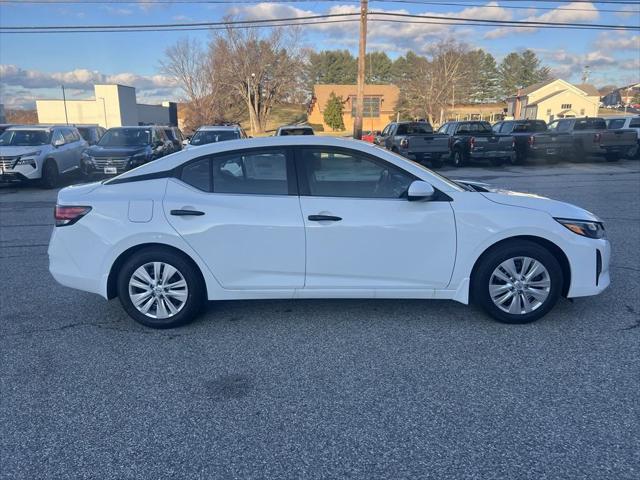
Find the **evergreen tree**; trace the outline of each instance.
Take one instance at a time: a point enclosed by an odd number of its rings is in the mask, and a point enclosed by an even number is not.
[[[533,84],[550,79],[550,71],[549,67],[541,65],[541,61],[533,51],[526,50],[521,53],[513,52],[507,55],[500,64],[499,70],[501,77],[501,95],[506,96],[515,94],[519,88],[526,87]]]
[[[366,67],[365,79],[365,83],[370,84],[387,84],[392,82],[392,71],[393,63],[386,53],[382,52],[373,52],[367,54],[365,63]]]
[[[322,51],[317,53],[313,52],[309,55],[308,72],[308,76],[311,89],[314,84],[355,84],[357,76],[357,59],[347,50],[336,50],[334,51]]]
[[[335,92],[331,92],[324,109],[323,115],[325,123],[334,131],[341,131],[345,129],[343,118],[343,102],[342,97],[336,96]]]

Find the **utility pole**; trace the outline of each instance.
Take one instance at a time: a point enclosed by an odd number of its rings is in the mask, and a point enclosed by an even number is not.
[[[356,139],[361,139],[362,133],[364,106],[364,94],[365,72],[366,39],[367,29],[367,22],[368,0],[361,0],[360,21],[359,55],[358,60],[357,92],[356,115],[354,123],[353,137]]]
[[[66,100],[65,90],[64,85],[61,85],[63,98],[63,102],[65,115],[65,121],[67,125],[69,124],[68,119],[67,109]]]

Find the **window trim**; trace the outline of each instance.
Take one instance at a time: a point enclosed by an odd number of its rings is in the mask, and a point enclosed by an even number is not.
[[[299,196],[304,197],[342,199],[376,200],[379,201],[401,201],[406,202],[408,198],[402,197],[396,198],[374,197],[346,196],[316,195],[311,195],[307,174],[307,169],[303,162],[302,152],[305,150],[322,149],[334,153],[339,153],[351,155],[360,155],[378,164],[383,164],[403,173],[411,178],[411,182],[421,179],[412,173],[382,158],[357,149],[351,149],[346,147],[342,147],[322,145],[306,145],[294,147],[295,163],[296,171],[298,174],[298,183]]]

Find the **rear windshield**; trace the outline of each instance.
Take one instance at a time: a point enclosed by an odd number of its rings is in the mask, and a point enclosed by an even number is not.
[[[434,132],[431,125],[427,123],[407,123],[405,124],[399,124],[397,130],[396,135],[411,135],[430,134]]]
[[[102,137],[98,143],[99,146],[114,147],[124,147],[149,145],[151,142],[151,129],[127,128],[114,128],[108,130]]]
[[[232,140],[240,138],[239,133],[233,130],[200,130],[195,133],[191,139],[190,144],[196,146],[208,144],[215,143],[222,141]]]
[[[280,130],[280,134],[281,136],[288,135],[314,135],[313,129],[309,128],[285,128],[287,129],[282,129]]]
[[[607,128],[615,130],[616,129],[620,129],[624,127],[625,119],[623,118],[621,119],[612,119],[607,121]]]
[[[543,132],[547,130],[547,124],[543,121],[538,121],[534,122],[515,123],[513,130],[514,133],[531,132]]]
[[[460,124],[458,129],[456,133],[458,134],[481,133],[492,133],[491,125],[487,122],[474,122],[472,123],[464,123]]]
[[[50,132],[43,130],[6,130],[0,137],[0,146],[37,146],[49,144],[51,140]]]

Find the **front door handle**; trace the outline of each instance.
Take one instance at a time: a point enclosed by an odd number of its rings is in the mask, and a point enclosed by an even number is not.
[[[329,215],[309,215],[308,218],[309,221],[341,221],[342,219],[341,217]]]
[[[176,216],[201,216],[205,214],[205,212],[194,210],[178,209],[176,210],[172,210],[171,209],[170,214]]]

